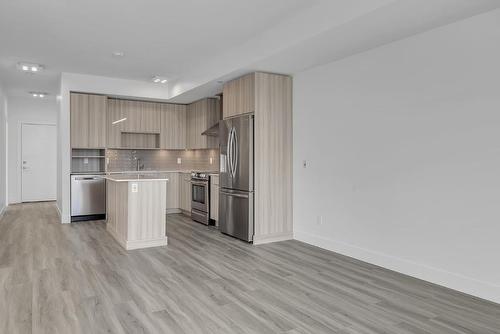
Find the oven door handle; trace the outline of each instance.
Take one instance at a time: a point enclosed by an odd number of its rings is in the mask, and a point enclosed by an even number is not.
[[[207,184],[207,182],[194,181],[192,180],[189,182],[194,185],[206,186]]]

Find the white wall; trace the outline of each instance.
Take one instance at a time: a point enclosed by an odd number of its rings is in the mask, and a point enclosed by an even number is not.
[[[21,123],[26,122],[49,124],[57,124],[57,118],[58,106],[55,99],[49,99],[43,100],[30,97],[9,97],[8,105],[9,109],[8,118],[8,180],[9,184],[8,191],[8,200],[9,204],[21,202]]]
[[[62,73],[60,84],[60,106],[57,118],[58,130],[57,195],[57,205],[61,218],[62,223],[70,223],[70,168],[71,162],[70,133],[70,92],[74,91],[77,92],[94,93],[115,96],[143,99],[168,100],[168,89],[167,85],[160,85],[145,81],[138,81],[104,77],[71,73]]]
[[[7,98],[4,92],[1,81],[0,83],[0,218],[5,208],[7,201],[7,184],[6,173],[7,165],[6,167],[7,159],[6,155],[7,153]]]
[[[500,11],[496,10],[342,60],[297,74],[294,78],[294,227],[296,239],[493,301],[500,302],[500,208],[500,42]],[[302,160],[308,160],[307,168],[303,168]]]

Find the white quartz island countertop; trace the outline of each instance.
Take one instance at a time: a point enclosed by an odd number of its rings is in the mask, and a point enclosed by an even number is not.
[[[145,181],[168,181],[168,175],[161,173],[131,173],[129,174],[116,174],[106,175],[102,177],[106,179],[115,182],[122,182]]]

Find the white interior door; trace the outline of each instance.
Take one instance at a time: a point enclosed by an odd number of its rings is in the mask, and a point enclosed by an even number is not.
[[[43,201],[56,200],[56,167],[57,139],[56,126],[47,124],[22,124],[21,133],[22,131],[22,151],[21,155],[22,159],[21,163],[22,183],[22,202]]]

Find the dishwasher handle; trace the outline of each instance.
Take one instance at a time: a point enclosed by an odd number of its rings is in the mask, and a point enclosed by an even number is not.
[[[97,177],[76,177],[75,180],[78,181],[87,181],[96,180],[100,180],[103,178]]]

